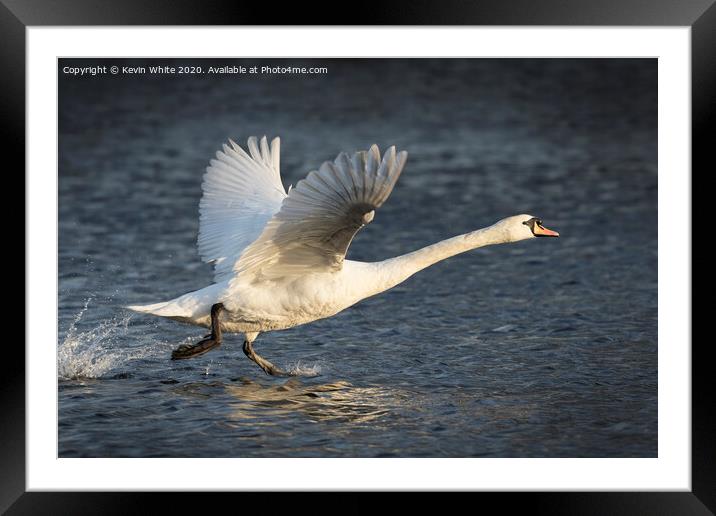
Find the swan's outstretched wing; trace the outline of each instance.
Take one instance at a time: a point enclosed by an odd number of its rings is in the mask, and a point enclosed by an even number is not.
[[[215,262],[215,282],[232,276],[232,268],[245,248],[259,237],[266,224],[279,209],[286,195],[280,176],[280,141],[277,137],[271,142],[270,149],[265,136],[259,141],[254,136],[248,139],[248,154],[232,141],[216,154],[216,159],[212,159],[204,177],[202,186],[203,194],[200,203],[200,221],[197,245],[200,255],[205,262]]]
[[[395,148],[391,146],[382,160],[377,146],[373,145],[368,152],[357,152],[351,157],[345,153],[340,153],[334,162],[325,162],[318,171],[311,172],[291,190],[278,211],[267,224],[258,239],[247,248],[233,267],[238,278],[252,277],[269,279],[287,276],[295,276],[314,272],[335,271],[341,268],[349,245],[357,231],[372,220],[374,210],[383,204],[391,192],[408,157],[405,151],[396,154]]]

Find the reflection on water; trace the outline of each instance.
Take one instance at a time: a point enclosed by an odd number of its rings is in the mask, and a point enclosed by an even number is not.
[[[386,388],[372,387],[356,387],[345,381],[321,384],[305,384],[300,378],[291,378],[280,383],[267,385],[249,378],[239,378],[236,383],[228,384],[220,382],[190,382],[174,388],[175,393],[186,396],[207,399],[224,391],[232,398],[228,406],[228,421],[242,421],[262,419],[301,412],[310,421],[338,421],[354,423],[365,423],[377,420],[389,413],[390,409],[408,399],[408,394]]]
[[[266,387],[257,382],[244,378],[239,385],[226,385],[226,391],[238,401],[231,405],[230,419],[240,420],[255,419],[258,411],[262,418],[267,413],[277,417],[290,412],[300,411],[311,421],[336,421],[350,423],[365,423],[378,420],[388,414],[391,407],[398,403],[400,398],[396,393],[386,389],[374,387],[355,387],[345,381],[315,385],[303,385],[300,379],[292,378],[283,384]]]

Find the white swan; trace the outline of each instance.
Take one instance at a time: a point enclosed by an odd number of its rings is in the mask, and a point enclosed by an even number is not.
[[[426,267],[457,254],[483,246],[512,242],[543,236],[558,236],[557,232],[546,229],[538,218],[528,215],[517,215],[503,219],[489,227],[451,238],[405,255],[374,263],[345,260],[345,254],[356,232],[373,220],[375,210],[387,200],[406,162],[407,154],[390,147],[382,159],[377,146],[350,156],[344,153],[309,174],[287,193],[282,184],[279,169],[280,140],[275,137],[270,146],[265,138],[250,137],[247,152],[230,140],[209,164],[202,187],[198,249],[203,261],[215,263],[214,284],[169,301],[141,306],[128,306],[133,310],[212,328],[212,334],[197,344],[180,346],[173,354],[172,358],[188,358],[202,354],[221,344],[221,331],[245,333],[244,352],[268,374],[281,375],[287,374],[254,352],[252,344],[260,332],[284,329],[331,316],[366,298],[390,289]]]

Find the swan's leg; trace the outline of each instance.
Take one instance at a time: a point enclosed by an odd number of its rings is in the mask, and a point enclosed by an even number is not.
[[[252,343],[259,333],[246,333],[243,348],[245,355],[263,369],[265,373],[274,376],[290,376],[290,374],[276,366],[256,353],[253,348]]]
[[[212,306],[211,317],[211,321],[212,333],[205,335],[203,339],[199,342],[191,345],[183,344],[174,350],[171,356],[172,360],[193,358],[202,355],[215,348],[221,345],[222,341],[222,337],[220,327],[219,318],[223,305],[219,304]]]

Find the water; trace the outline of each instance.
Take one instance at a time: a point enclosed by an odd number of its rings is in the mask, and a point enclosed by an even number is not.
[[[657,215],[656,60],[320,60],[304,64],[329,67],[327,76],[132,76],[60,77],[58,394],[60,457],[415,457],[655,457],[657,453]],[[220,348],[193,360],[169,361],[171,349],[202,337],[205,330],[124,310],[121,306],[166,300],[211,283],[211,266],[201,263],[195,248],[201,178],[208,160],[227,137],[243,142],[250,134],[282,136],[282,173],[287,187],[339,152],[394,144],[409,151],[408,163],[390,199],[350,246],[349,259],[380,260],[486,225],[513,213],[534,213],[563,236],[476,250],[433,266],[386,293],[367,300],[331,318],[281,332],[262,334],[255,344],[258,352],[278,365],[305,374],[287,379],[268,377],[241,353],[241,336],[228,336]],[[107,60],[60,61],[60,65],[107,64]],[[220,61],[224,64],[260,64],[265,61]]]

